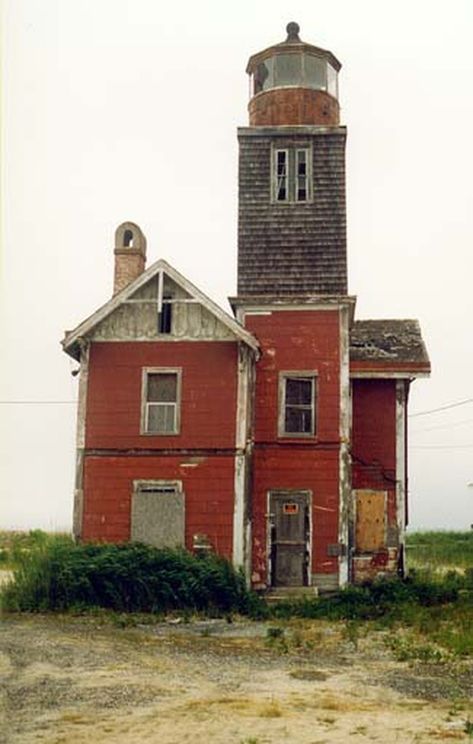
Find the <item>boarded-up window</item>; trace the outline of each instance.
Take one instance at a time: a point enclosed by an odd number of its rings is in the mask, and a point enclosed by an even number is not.
[[[387,493],[384,491],[366,490],[354,490],[356,509],[356,534],[355,539],[357,552],[373,552],[381,549],[386,546],[386,523]]]
[[[135,542],[142,542],[157,547],[171,547],[184,546],[185,522],[184,493],[183,495],[180,482],[152,482],[136,482],[132,500],[131,523],[131,540]]]

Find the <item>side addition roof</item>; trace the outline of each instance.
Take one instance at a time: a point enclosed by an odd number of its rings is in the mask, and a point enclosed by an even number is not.
[[[420,326],[417,320],[405,319],[401,320],[358,320],[353,324],[350,335],[350,369],[353,376],[389,376],[410,377],[425,376],[430,373],[430,361],[422,338]]]
[[[159,259],[136,279],[128,285],[73,330],[67,331],[61,343],[65,352],[76,359],[80,359],[80,352],[81,340],[86,338],[94,329],[101,322],[128,300],[137,291],[161,272],[168,276],[186,292],[197,301],[213,315],[239,340],[245,343],[256,352],[259,348],[259,344],[254,336],[206,295],[181,274],[163,259]]]

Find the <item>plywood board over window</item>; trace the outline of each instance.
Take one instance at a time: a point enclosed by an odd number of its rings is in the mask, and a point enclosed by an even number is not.
[[[355,529],[356,552],[374,552],[386,547],[387,507],[387,492],[374,490],[354,490],[356,514]]]
[[[173,481],[157,480],[155,481],[134,481],[134,488],[132,496],[131,519],[131,533],[130,537],[133,542],[140,542],[160,548],[184,546],[185,522],[185,500],[181,481]]]

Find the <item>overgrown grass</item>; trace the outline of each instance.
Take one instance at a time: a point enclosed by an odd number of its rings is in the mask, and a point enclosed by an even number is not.
[[[68,537],[67,533],[47,533],[39,529],[35,529],[27,532],[15,531],[0,531],[0,569],[7,570],[13,570],[20,562],[24,554],[35,550],[46,544],[51,537]]]
[[[462,554],[463,570],[442,572],[431,570],[412,571],[408,579],[385,578],[365,586],[349,587],[333,596],[281,602],[270,606],[261,598],[246,590],[243,576],[224,559],[214,556],[198,558],[183,550],[158,550],[148,546],[135,544],[75,544],[70,536],[53,536],[36,531],[10,542],[9,550],[14,569],[14,581],[3,589],[3,608],[16,611],[61,611],[100,608],[120,613],[120,624],[127,625],[132,613],[163,613],[175,609],[187,616],[196,611],[212,615],[239,613],[254,619],[266,619],[276,623],[267,633],[267,645],[282,651],[308,647],[303,637],[287,636],[277,626],[287,620],[295,619],[341,621],[346,629],[341,635],[356,649],[367,628],[388,629],[387,643],[396,659],[443,663],[447,660],[473,656],[473,562],[468,560],[468,546]],[[444,544],[443,556],[449,555],[456,566],[460,563],[457,548],[448,546],[452,533],[443,533],[440,538],[428,538],[433,533],[423,533],[427,544]]]
[[[27,611],[49,611],[101,607],[123,612],[160,612],[176,609],[228,612],[249,612],[252,600],[251,595],[247,592],[243,575],[235,571],[228,561],[213,555],[199,559],[184,550],[157,549],[139,544],[74,544],[70,537],[49,537],[33,550],[24,552],[19,557],[13,580],[3,591],[3,607],[8,610]]]
[[[407,535],[407,559],[409,567],[447,570],[453,568],[464,568],[473,567],[473,530],[466,532],[443,531],[417,532]]]

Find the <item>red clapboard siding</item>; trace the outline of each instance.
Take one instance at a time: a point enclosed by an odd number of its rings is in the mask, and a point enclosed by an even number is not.
[[[83,539],[113,542],[127,541],[130,537],[131,498],[134,480],[182,480],[185,501],[186,547],[191,550],[194,533],[205,533],[216,551],[230,559],[232,552],[233,508],[234,504],[234,458],[225,456],[201,458],[163,457],[102,457],[88,456],[85,461],[84,482],[85,501],[84,506]]]
[[[138,343],[116,342],[110,343],[93,343],[91,347],[87,403],[86,444],[87,448],[176,448],[233,447],[235,443],[235,428],[237,385],[237,344],[232,342],[174,342]],[[142,371],[143,367],[169,367],[182,369],[181,419],[180,434],[171,436],[140,435]]]
[[[396,488],[395,484],[396,476],[396,380],[366,380],[354,379],[353,384],[352,463],[353,489],[388,490],[388,524],[396,524],[396,506],[395,502]]]
[[[327,556],[327,544],[338,542],[339,490],[340,364],[339,310],[324,311],[280,311],[267,315],[247,315],[245,324],[259,339],[264,354],[257,364],[255,426],[256,440],[253,488],[253,571],[257,582],[266,580],[267,564],[267,528],[268,494],[272,489],[303,490],[312,492],[312,573],[333,573],[337,571],[337,558]],[[278,438],[279,372],[299,370],[315,371],[317,376],[316,436],[311,439]],[[278,443],[284,442],[283,448]]]
[[[337,558],[327,557],[327,544],[338,542],[339,506],[339,448],[324,450],[303,450],[299,448],[267,448],[255,450],[253,496],[253,571],[259,574],[258,582],[266,579],[267,553],[268,495],[271,490],[307,490],[312,492],[312,573],[332,573],[337,571]]]
[[[261,344],[263,354],[257,364],[255,426],[255,441],[269,441],[277,439],[278,395],[279,371],[313,370],[317,372],[317,439],[323,441],[337,441],[339,437],[340,369],[339,310],[332,311],[282,311],[274,312],[270,315],[247,315],[245,321],[246,327],[256,335]]]

